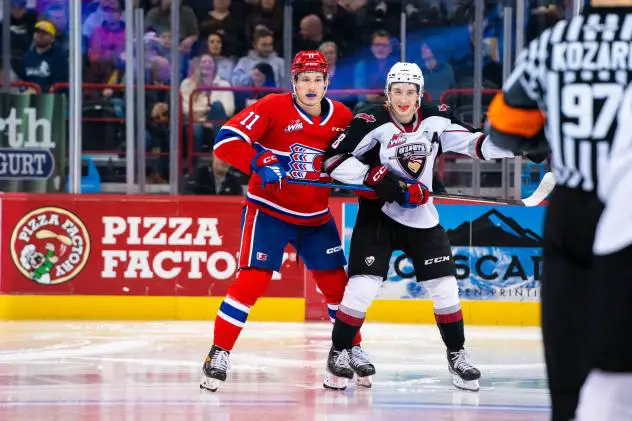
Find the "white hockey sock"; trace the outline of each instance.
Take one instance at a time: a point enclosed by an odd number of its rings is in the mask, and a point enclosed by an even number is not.
[[[577,412],[576,421],[627,421],[632,420],[632,373],[608,373],[597,370],[593,370],[588,377],[580,393],[580,399]]]

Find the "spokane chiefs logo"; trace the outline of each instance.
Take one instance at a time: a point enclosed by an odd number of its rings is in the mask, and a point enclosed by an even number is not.
[[[18,222],[12,233],[10,246],[13,262],[23,275],[34,282],[47,285],[64,283],[75,277],[83,268],[87,262],[90,250],[90,240],[87,229],[81,220],[74,214],[64,209],[53,207],[46,207],[31,211]]]
[[[290,146],[289,165],[289,174],[291,178],[298,179],[318,180],[320,177],[324,154],[324,151],[300,144],[294,144]]]

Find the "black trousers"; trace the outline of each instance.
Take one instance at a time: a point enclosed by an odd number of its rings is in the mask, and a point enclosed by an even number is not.
[[[580,389],[591,367],[590,352],[595,321],[593,315],[595,268],[592,250],[596,226],[603,207],[596,194],[586,193],[576,189],[558,186],[553,192],[549,203],[544,230],[544,261],[542,285],[542,328],[545,352],[545,357],[552,404],[552,421],[568,421],[574,417]]]
[[[607,372],[632,374],[632,244],[611,254],[595,256],[595,281],[593,298],[594,320],[590,361],[592,367]],[[628,391],[631,400],[632,398],[632,391]],[[630,227],[622,227],[622,229],[630,229]]]

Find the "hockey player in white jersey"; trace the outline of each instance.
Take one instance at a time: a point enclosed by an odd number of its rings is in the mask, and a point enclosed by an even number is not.
[[[334,179],[347,184],[363,184],[374,188],[375,196],[360,198],[359,212],[352,236],[348,271],[349,281],[337,313],[327,365],[328,372],[323,385],[328,388],[344,388],[353,374],[373,375],[376,369],[371,365],[359,374],[354,356],[351,352],[351,341],[363,323],[366,311],[377,295],[388,271],[390,256],[394,250],[403,250],[412,261],[418,282],[422,282],[433,301],[435,319],[445,346],[449,371],[457,388],[478,391],[480,372],[473,366],[465,349],[464,327],[452,254],[448,237],[439,223],[439,217],[430,195],[435,158],[441,153],[449,151],[482,159],[513,157],[514,153],[491,144],[486,135],[457,120],[437,107],[421,104],[424,85],[422,72],[415,63],[397,63],[388,72],[385,89],[387,100],[384,105],[372,105],[356,114],[349,127],[332,144],[325,156],[324,169]]]

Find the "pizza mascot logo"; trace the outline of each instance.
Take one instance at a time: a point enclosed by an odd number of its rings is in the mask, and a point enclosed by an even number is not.
[[[12,232],[10,246],[12,259],[18,270],[26,277],[36,283],[46,285],[60,284],[68,281],[75,277],[84,267],[87,262],[90,250],[90,237],[84,224],[76,215],[64,209],[53,207],[44,207],[32,211],[26,215],[17,223]]]

